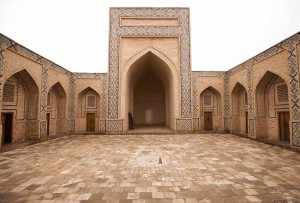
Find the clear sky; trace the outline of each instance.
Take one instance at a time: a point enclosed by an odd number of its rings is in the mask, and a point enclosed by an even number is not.
[[[28,48],[71,71],[80,72],[108,72],[109,12],[109,7],[190,7],[191,29],[192,70],[227,70],[239,64],[290,36],[300,31],[300,0],[178,0],[153,0],[149,1],[135,0],[0,0],[0,32]]]

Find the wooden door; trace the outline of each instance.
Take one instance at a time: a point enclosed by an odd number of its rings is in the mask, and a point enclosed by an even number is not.
[[[11,113],[5,113],[1,115],[2,123],[2,134],[3,132],[2,137],[3,135],[2,142],[3,144],[7,144],[12,143],[12,136],[13,120],[13,114]]]
[[[95,113],[87,113],[86,116],[86,131],[89,132],[95,132]]]
[[[289,128],[289,112],[280,112],[278,113],[279,119],[279,136],[281,141],[290,141]]]
[[[212,119],[212,112],[204,112],[204,130],[207,131],[212,131],[213,122]]]
[[[50,113],[47,113],[46,116],[47,130],[47,135],[49,135],[50,131]]]
[[[246,123],[245,128],[246,128],[245,131],[248,135],[248,113],[246,110],[245,115],[245,120],[246,118],[245,123]]]

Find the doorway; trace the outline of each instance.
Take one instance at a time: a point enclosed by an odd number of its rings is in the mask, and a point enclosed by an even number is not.
[[[46,117],[47,127],[47,135],[51,134],[50,133],[50,113],[47,113]]]
[[[204,112],[204,130],[207,131],[212,131],[213,122],[212,119],[212,112]]]
[[[289,128],[289,119],[290,117],[289,112],[280,112],[278,113],[279,119],[279,137],[280,141],[288,141],[288,142],[290,141]]]
[[[2,136],[3,134],[2,142],[3,144],[7,144],[12,143],[12,135],[13,119],[13,114],[11,113],[3,113],[1,117],[2,121]]]
[[[248,133],[248,113],[246,110],[245,115],[245,125],[246,123],[245,128],[246,128],[245,131],[247,135]]]
[[[86,116],[86,131],[89,132],[95,132],[95,113],[87,113]]]

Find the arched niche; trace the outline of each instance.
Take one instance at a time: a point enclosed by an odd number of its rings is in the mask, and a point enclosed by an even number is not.
[[[2,100],[2,114],[1,116],[3,132],[2,139],[2,144],[7,144],[11,143],[20,142],[30,139],[35,139],[39,137],[38,105],[39,103],[39,89],[37,84],[33,78],[27,70],[23,69],[13,74],[4,82]]]
[[[90,87],[87,87],[81,91],[78,95],[77,100],[77,112],[76,127],[76,131],[79,132],[87,132],[91,133],[100,131],[99,130],[100,114],[100,96],[97,91]]]
[[[175,118],[178,117],[179,112],[178,97],[178,74],[174,65],[170,60],[161,53],[154,49],[149,47],[133,57],[128,61],[123,69],[121,83],[122,83],[121,90],[121,94],[122,116],[125,122],[125,130],[128,130],[128,112],[132,113],[135,124],[142,126],[166,126],[175,131]]]
[[[235,133],[242,133],[247,134],[248,132],[248,97],[246,89],[243,85],[238,82],[237,82],[233,89],[231,93],[232,113],[232,132]]]
[[[289,89],[287,84],[283,78],[276,74],[269,71],[267,71],[260,80],[255,90],[256,104],[256,137],[270,140],[279,141],[290,141],[289,118]]]
[[[222,126],[221,113],[221,95],[219,91],[213,87],[209,86],[200,93],[200,125],[201,131],[221,131]]]
[[[47,117],[46,115],[47,123],[47,135],[51,135],[52,134],[57,135],[61,134],[66,133],[66,93],[63,87],[60,82],[57,82],[49,89],[47,97]]]

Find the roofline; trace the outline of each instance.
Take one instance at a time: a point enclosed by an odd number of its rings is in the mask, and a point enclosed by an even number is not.
[[[237,65],[232,68],[229,69],[225,72],[228,72],[240,66],[246,62],[259,55],[270,49],[278,44],[279,44],[298,34],[300,35],[300,31],[298,31],[298,32],[288,37],[283,40],[282,40],[270,47],[259,53],[248,59]]]
[[[40,56],[45,59],[52,63],[60,68],[61,68],[66,71],[70,73],[72,73],[71,71],[54,62],[43,56],[28,48],[14,40],[9,37],[8,37],[2,33],[0,31],[0,35],[1,35],[13,41],[18,44],[18,45],[23,47],[31,52],[32,52],[37,55]]]

